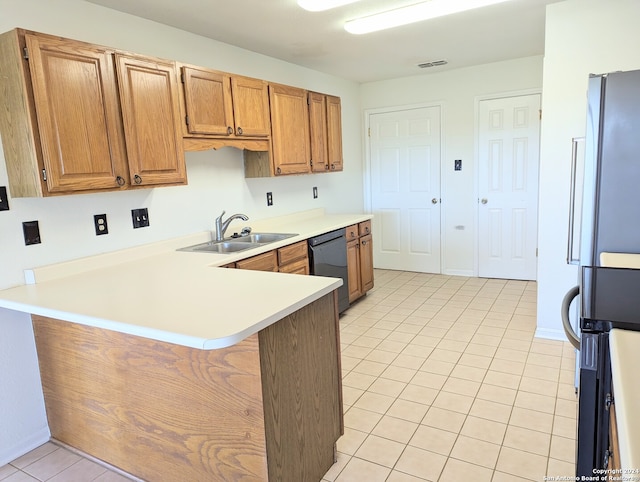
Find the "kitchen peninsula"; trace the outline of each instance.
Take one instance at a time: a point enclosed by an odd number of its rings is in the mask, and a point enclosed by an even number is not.
[[[335,291],[342,281],[332,278],[218,268],[240,258],[242,254],[189,253],[175,249],[207,240],[209,232],[32,270],[27,279],[34,283],[0,291],[0,307],[31,313],[33,322],[51,437],[145,480],[320,480],[334,461],[335,443],[343,430],[339,331]],[[253,224],[254,229],[300,233],[292,238],[251,250],[243,255],[249,256],[371,218],[366,215],[325,215],[316,210]]]

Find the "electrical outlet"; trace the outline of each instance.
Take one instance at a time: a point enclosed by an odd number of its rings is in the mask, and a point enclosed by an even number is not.
[[[313,198],[316,199],[318,198],[318,189],[317,187],[313,187]]]
[[[139,209],[134,209],[131,211],[132,215],[133,227],[134,229],[149,226],[149,221],[148,212],[147,208],[143,208]]]
[[[41,239],[39,229],[39,224],[37,220],[33,221],[25,222],[22,223],[25,242],[25,245],[41,244]]]
[[[7,210],[9,210],[9,205],[6,187],[4,186],[0,186],[0,211]]]
[[[98,214],[94,216],[94,221],[95,231],[96,235],[101,235],[108,234],[107,215],[105,214]]]
[[[272,192],[267,192],[266,194],[267,202],[267,206],[272,206],[273,204],[273,197]]]

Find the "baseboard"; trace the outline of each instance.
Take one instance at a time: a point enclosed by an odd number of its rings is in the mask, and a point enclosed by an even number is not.
[[[555,340],[564,341],[568,341],[567,337],[563,330],[552,329],[544,328],[537,328],[535,333],[535,337],[540,338]]]
[[[37,432],[22,440],[17,442],[12,447],[3,447],[0,451],[0,467],[9,463],[45,443],[50,440],[50,432],[48,426],[45,426]]]
[[[457,276],[473,277],[474,275],[473,271],[471,270],[453,270],[449,269],[444,271],[443,272],[444,275]]]

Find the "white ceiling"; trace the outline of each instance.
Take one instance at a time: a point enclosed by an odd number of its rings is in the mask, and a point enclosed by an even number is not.
[[[346,32],[342,26],[346,20],[388,9],[413,4],[418,0],[366,0],[325,12],[306,12],[292,0],[86,0],[91,2],[188,31],[249,50],[358,82],[366,82],[422,74],[523,57],[543,54],[545,6],[562,0],[514,0],[475,10],[370,34],[356,36]],[[416,64],[446,58],[448,65],[420,70]]]

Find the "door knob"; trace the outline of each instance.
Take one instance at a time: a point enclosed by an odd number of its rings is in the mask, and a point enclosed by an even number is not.
[[[486,204],[488,203],[488,199],[486,198],[482,198],[481,201],[482,204]]]
[[[431,200],[432,204],[436,204],[438,203],[438,199],[436,198],[434,198]]]

